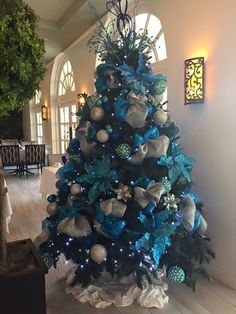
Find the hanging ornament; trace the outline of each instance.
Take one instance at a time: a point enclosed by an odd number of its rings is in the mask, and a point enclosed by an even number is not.
[[[153,115],[154,122],[157,124],[162,126],[163,125],[167,122],[168,118],[168,113],[165,111],[161,109],[161,110],[156,111]]]
[[[100,263],[104,261],[106,259],[107,255],[107,250],[104,246],[100,244],[97,244],[93,246],[90,250],[90,256],[92,260],[98,263]]]
[[[52,216],[56,215],[59,211],[58,205],[56,201],[54,201],[50,203],[47,205],[47,211],[50,216]]]
[[[110,135],[110,137],[111,141],[116,143],[119,142],[120,138],[120,132],[118,131],[113,131]]]
[[[173,194],[168,193],[167,196],[164,196],[164,204],[162,204],[168,208],[168,209],[172,209],[171,208],[176,210],[178,209],[178,205],[177,205],[180,201],[180,199],[175,197],[175,195]]]
[[[97,121],[101,121],[104,117],[104,111],[102,107],[96,107],[92,109],[90,113],[91,118],[93,119],[91,120]]]
[[[101,101],[100,97],[96,96],[97,95],[94,95],[90,96],[86,98],[86,102],[89,108],[92,109],[95,107],[99,107],[97,106],[101,105]]]
[[[107,133],[110,133],[108,134],[112,133],[112,126],[110,125],[106,125],[106,129]]]
[[[118,156],[122,159],[126,159],[130,157],[131,153],[131,149],[130,145],[126,144],[121,144],[116,148],[116,152]]]
[[[96,135],[97,139],[99,142],[104,143],[108,141],[109,137],[109,135],[106,130],[102,129],[98,131]]]
[[[106,96],[102,96],[101,99],[102,103],[107,103],[108,101],[108,97]]]
[[[162,180],[161,181],[167,193],[170,192],[170,191],[172,187],[171,182],[166,178],[162,178]]]
[[[166,88],[166,82],[165,80],[161,80],[157,82],[156,83],[153,88],[155,95],[158,96],[162,95],[165,92]]]
[[[183,269],[177,266],[172,266],[168,271],[168,276],[167,274],[168,279],[174,283],[178,284],[182,283],[185,279],[185,273]]]
[[[114,191],[117,195],[117,199],[120,200],[122,200],[126,202],[128,199],[132,197],[131,194],[131,189],[127,186],[121,183],[119,183],[119,188],[114,190]]]
[[[76,183],[75,183],[71,185],[70,190],[71,194],[76,195],[80,194],[82,190],[82,188],[80,184]]]
[[[54,202],[57,200],[57,195],[56,194],[52,194],[48,196],[47,199],[47,200],[49,203]]]

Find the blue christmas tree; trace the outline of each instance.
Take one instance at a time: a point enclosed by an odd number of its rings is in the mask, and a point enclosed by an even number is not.
[[[192,184],[191,174],[193,159],[185,155],[183,149],[178,143],[178,128],[170,119],[162,99],[167,84],[164,75],[153,73],[149,62],[151,41],[144,32],[135,32],[135,26],[127,13],[117,10],[116,32],[109,31],[102,24],[89,42],[89,46],[99,55],[102,62],[96,69],[96,94],[87,97],[85,104],[78,112],[80,119],[75,138],[70,142],[67,152],[69,157],[57,174],[57,195],[49,195],[47,211],[49,215],[42,223],[43,230],[36,242],[45,260],[49,266],[56,263],[61,254],[77,265],[73,284],[80,283],[85,286],[90,282],[91,278],[97,278],[105,270],[119,277],[135,274],[138,283],[141,288],[145,280],[152,281],[157,275],[159,269],[166,269],[168,278],[177,284],[183,282],[194,289],[196,284],[196,275],[200,273],[207,277],[207,272],[200,266],[204,262],[209,262],[214,255],[207,245],[206,222],[202,215],[202,204],[191,190]]]

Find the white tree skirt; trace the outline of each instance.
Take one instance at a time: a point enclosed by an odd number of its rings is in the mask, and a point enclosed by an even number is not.
[[[66,292],[74,295],[76,299],[80,302],[89,302],[93,306],[97,308],[104,308],[108,306],[113,305],[121,307],[131,305],[135,300],[142,306],[148,308],[154,307],[158,308],[162,308],[168,303],[169,297],[165,293],[169,286],[160,279],[153,284],[147,283],[146,288],[142,290],[138,287],[132,275],[121,280],[111,277],[108,273],[104,273],[100,278],[91,282],[90,285],[84,288],[79,285],[73,287],[69,286],[73,279],[74,275],[74,268],[69,271],[66,280]]]

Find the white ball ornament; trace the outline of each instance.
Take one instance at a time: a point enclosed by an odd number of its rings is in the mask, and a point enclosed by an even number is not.
[[[50,216],[53,216],[57,214],[59,210],[57,202],[51,202],[49,203],[48,203],[47,207],[47,211]]]
[[[106,259],[107,255],[107,250],[104,246],[100,244],[97,244],[93,246],[90,250],[90,256],[92,260],[98,263],[102,262]]]
[[[154,122],[157,124],[162,126],[163,125],[167,122],[168,118],[168,114],[167,112],[163,110],[158,110],[160,111],[156,111],[153,116]]]
[[[102,143],[107,142],[109,138],[109,135],[106,130],[102,129],[98,131],[96,135],[98,141]]]
[[[77,195],[81,193],[82,189],[81,185],[77,183],[75,183],[71,185],[70,190],[71,194],[73,195]]]
[[[95,107],[91,110],[90,115],[92,119],[92,120],[97,121],[101,121],[103,118],[105,113],[104,112],[103,108],[99,107]]]

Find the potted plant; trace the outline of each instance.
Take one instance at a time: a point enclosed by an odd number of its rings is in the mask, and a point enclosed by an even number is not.
[[[43,78],[45,71],[44,57],[45,49],[44,40],[40,38],[36,32],[36,28],[38,19],[33,10],[21,0],[0,0],[0,49],[1,53],[0,64],[0,117],[7,115],[9,111],[22,109],[25,102],[26,102],[34,97],[36,92],[39,88],[39,83]]]
[[[6,115],[13,110],[21,110],[25,102],[33,98],[45,73],[44,56],[45,51],[44,42],[36,33],[37,17],[32,9],[21,0],[0,0],[0,48],[1,52],[0,65],[0,117]],[[6,244],[6,224],[4,212],[6,194],[6,190],[2,171],[0,169],[0,277],[1,313],[8,314],[46,314],[45,289],[45,275],[47,269],[35,248],[31,240],[27,239]]]

